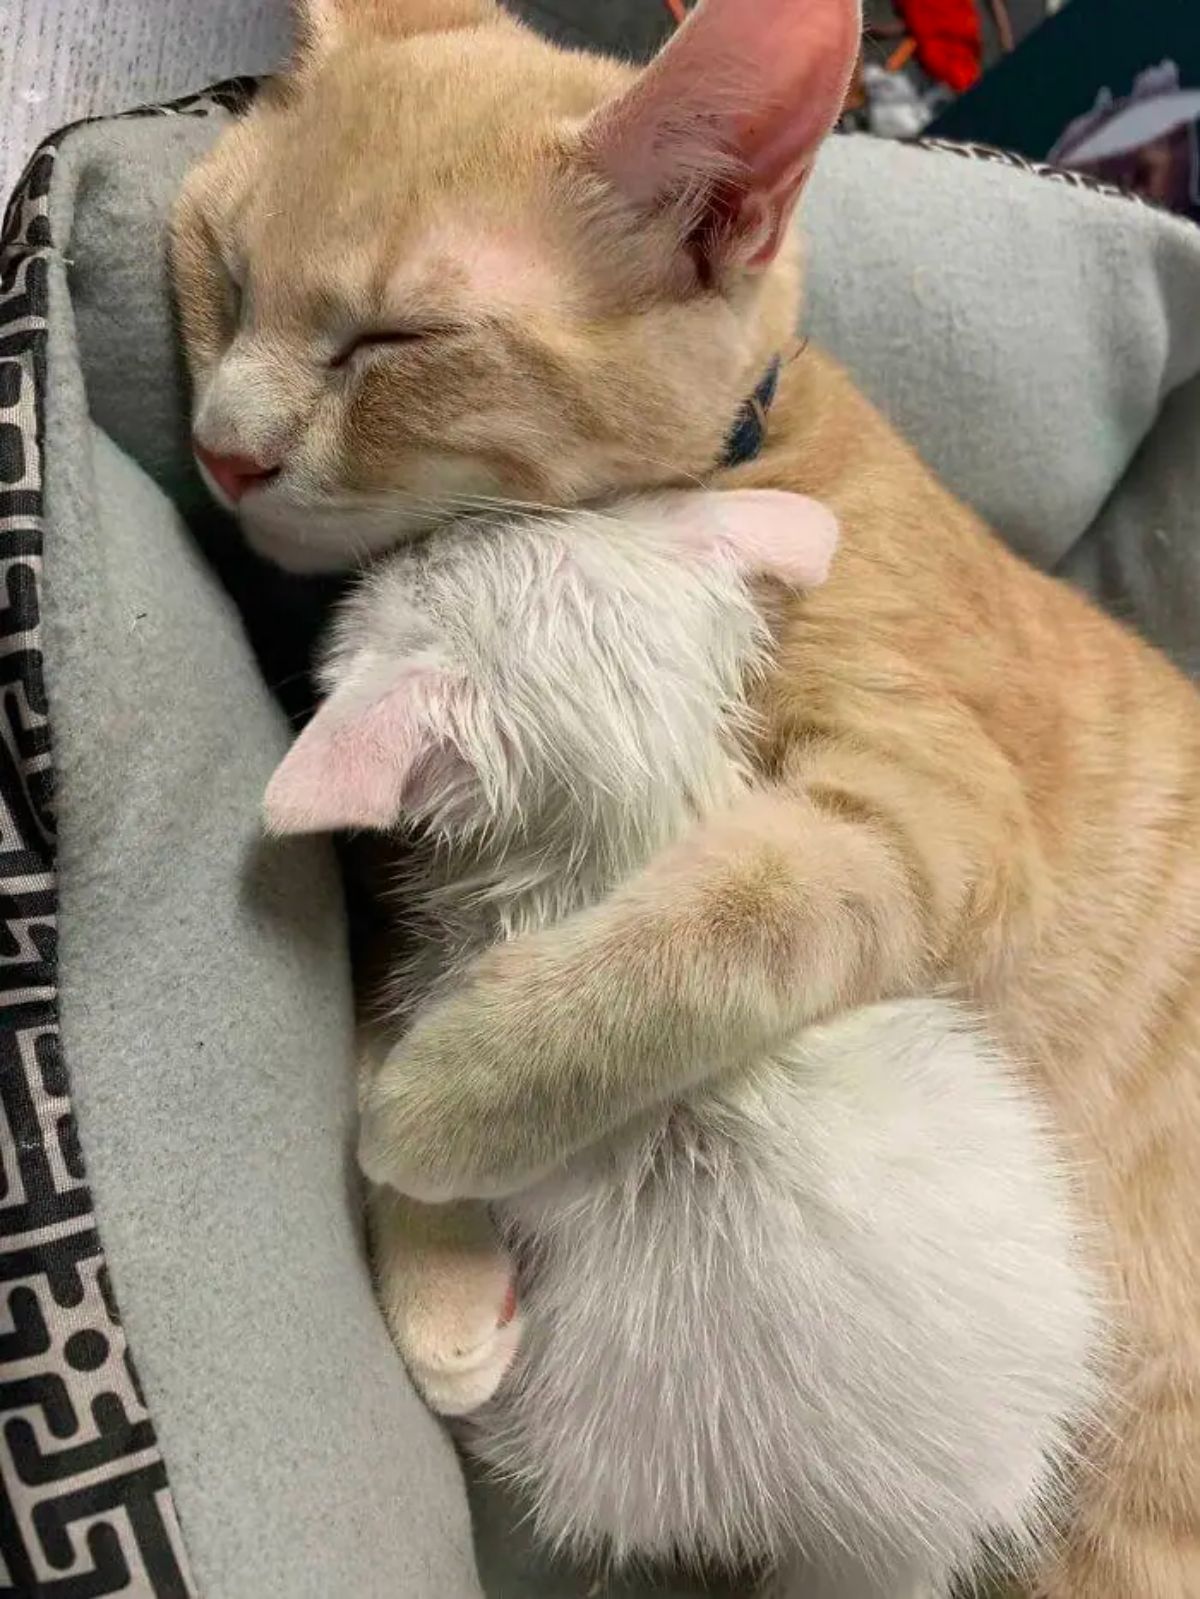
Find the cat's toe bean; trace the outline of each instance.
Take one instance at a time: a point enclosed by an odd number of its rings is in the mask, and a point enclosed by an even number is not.
[[[522,1329],[514,1298],[504,1308],[508,1318],[496,1321],[475,1341],[469,1344],[451,1337],[442,1349],[425,1348],[419,1355],[414,1351],[409,1355],[408,1364],[413,1379],[429,1406],[438,1413],[448,1416],[463,1416],[482,1406],[496,1393],[519,1348]]]
[[[471,1248],[460,1235],[438,1245],[426,1238],[424,1250],[415,1254],[398,1239],[396,1252],[382,1254],[378,1261],[381,1306],[394,1341],[418,1389],[432,1409],[447,1416],[462,1416],[486,1403],[496,1392],[520,1345],[522,1330],[516,1279],[511,1259],[498,1245]]]

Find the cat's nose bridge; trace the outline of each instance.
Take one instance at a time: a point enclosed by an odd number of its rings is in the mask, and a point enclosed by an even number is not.
[[[271,351],[235,345],[218,365],[201,397],[192,431],[197,446],[213,455],[251,459],[272,468],[281,465],[300,432],[311,400],[300,369],[291,370],[287,361]]]

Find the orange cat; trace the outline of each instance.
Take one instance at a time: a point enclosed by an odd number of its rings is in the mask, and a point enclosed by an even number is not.
[[[1079,1481],[1074,1518],[1037,1591],[1054,1599],[1195,1599],[1200,1593],[1200,1233],[1194,1214],[1200,1154],[1200,701],[1163,659],[1066,588],[1024,567],[939,485],[833,364],[814,351],[786,367],[761,456],[718,481],[802,490],[836,510],[844,543],[830,583],[807,599],[775,598],[776,667],[761,696],[760,790],[588,913],[488,953],[462,991],[428,1011],[386,1063],[366,1112],[372,1171],[418,1197],[503,1193],[702,1076],[768,1052],[811,1020],[887,996],[956,991],[982,1004],[1044,1092],[1087,1177],[1123,1332],[1120,1400]],[[343,565],[455,510],[491,497],[557,503],[712,474],[737,410],[794,327],[796,279],[786,244],[788,217],[840,101],[858,44],[853,0],[709,0],[646,71],[552,49],[481,0],[309,0],[299,63],[192,175],[178,210],[174,261],[196,396],[197,453],[257,547],[293,568]]]

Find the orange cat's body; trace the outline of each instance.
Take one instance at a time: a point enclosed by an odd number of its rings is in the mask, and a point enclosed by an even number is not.
[[[1180,1599],[1200,1593],[1200,1233],[1194,1218],[1200,1155],[1200,703],[1193,688],[1157,654],[1060,583],[1028,569],[938,484],[834,368],[805,356],[783,390],[768,452],[736,479],[804,489],[838,511],[844,545],[830,582],[780,618],[779,670],[762,695],[767,770],[816,804],[817,824],[869,832],[902,868],[881,921],[911,927],[910,958],[927,960],[927,976],[983,1001],[1013,1051],[1050,1095],[1057,1122],[1080,1160],[1113,1278],[1122,1376],[1109,1436],[1094,1439],[1068,1547],[1044,1591],[1064,1599]]]
[[[664,856],[594,910],[488,953],[461,994],[432,1007],[385,1066],[366,1116],[375,1174],[418,1196],[502,1193],[709,1072],[758,1056],[814,1019],[888,995],[951,990],[981,1002],[1047,1099],[1085,1180],[1099,1254],[1110,1271],[1118,1336],[1116,1397],[1076,1487],[1076,1515],[1039,1591],[1056,1599],[1195,1599],[1200,1593],[1200,1237],[1194,1203],[1200,1159],[1200,698],[1164,660],[1073,592],[1024,566],[942,487],[830,362],[811,350],[786,366],[763,454],[724,481],[797,490],[825,501],[839,517],[843,544],[829,584],[805,599],[766,596],[778,642],[776,669],[760,693],[762,791]],[[495,17],[485,0],[309,0],[307,55],[288,91],[254,113],[192,178],[177,219],[176,274],[197,395],[197,439],[260,547],[295,566],[345,563],[484,495],[555,503],[711,473],[730,419],[794,324],[792,270],[775,262],[783,227],[848,77],[857,39],[850,0],[761,0],[751,13],[711,0],[647,74],[560,53]]]

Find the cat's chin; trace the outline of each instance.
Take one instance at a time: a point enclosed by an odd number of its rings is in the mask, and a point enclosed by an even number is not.
[[[243,522],[247,542],[253,551],[268,562],[291,574],[312,576],[350,570],[361,564],[361,560],[353,560],[346,548],[323,549],[271,532],[258,531]]]
[[[239,509],[239,519],[248,544],[258,555],[291,574],[310,575],[352,570],[427,531],[438,519],[426,513],[409,510],[402,506],[358,509],[281,507],[267,502],[265,496],[248,496]]]

